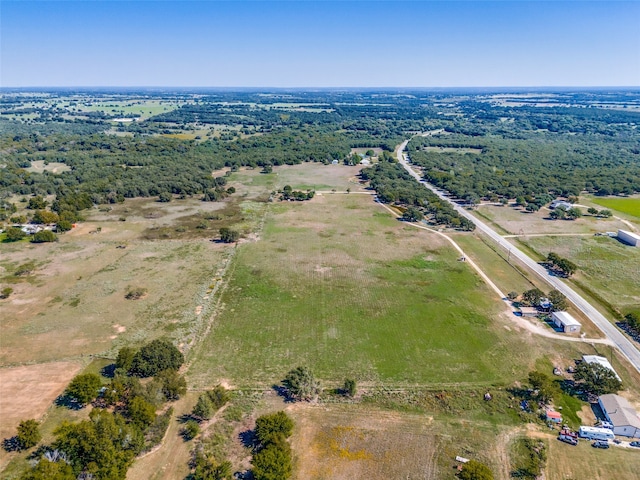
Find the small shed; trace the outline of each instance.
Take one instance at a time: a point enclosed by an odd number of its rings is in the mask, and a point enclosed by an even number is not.
[[[552,312],[552,319],[554,323],[557,327],[562,329],[563,332],[568,333],[576,333],[580,331],[581,325],[576,319],[566,312]]]
[[[520,312],[522,317],[534,317],[538,316],[539,312],[538,312],[537,308],[533,307],[524,306],[520,307]]]
[[[547,410],[546,413],[546,420],[555,423],[562,423],[562,416],[560,413],[553,410]]]

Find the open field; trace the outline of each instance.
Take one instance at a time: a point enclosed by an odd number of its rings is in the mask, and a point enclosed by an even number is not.
[[[108,101],[100,101],[79,103],[74,107],[69,106],[66,108],[76,108],[81,112],[91,112],[100,111],[108,114],[117,115],[130,115],[134,114],[143,120],[153,116],[171,111],[177,108],[180,104],[176,102],[172,102],[161,100],[136,99],[119,100],[116,99]]]
[[[502,316],[503,305],[466,264],[457,261],[457,255],[436,235],[410,228],[386,213],[368,197],[352,195],[325,195],[308,202],[273,205],[260,243],[242,245],[235,258],[230,284],[223,298],[224,308],[189,373],[190,381],[197,386],[213,385],[222,378],[234,385],[267,385],[281,379],[289,369],[301,364],[310,365],[320,378],[340,381],[345,376],[352,375],[363,381],[432,384],[510,382],[525,375],[534,356],[562,343],[538,338],[532,340],[517,333],[514,323]],[[508,363],[495,360],[506,355],[511,359]]]
[[[245,207],[237,206],[238,213],[226,219],[227,205],[187,200],[162,204],[146,199],[115,205],[111,211],[95,210],[87,214],[88,219],[73,230],[59,237],[59,242],[49,244],[11,243],[3,244],[3,254],[0,264],[0,282],[13,288],[14,292],[9,299],[3,301],[1,365],[13,365],[28,362],[47,362],[93,354],[112,354],[123,345],[131,343],[137,344],[162,335],[177,339],[187,347],[210,314],[210,292],[216,285],[233,249],[227,245],[210,242],[211,237],[217,237],[216,223],[234,222]],[[136,287],[148,289],[146,296],[139,300],[125,300],[126,291]],[[199,223],[209,214],[222,215],[220,219],[204,220],[211,225],[203,230],[189,225],[194,215]],[[160,235],[164,228],[177,238]],[[168,240],[148,241],[154,235]],[[250,211],[243,224],[250,226]],[[126,222],[118,221],[119,217],[126,215]],[[185,231],[175,231],[181,224]]]
[[[611,305],[623,312],[630,310],[640,310],[640,250],[623,244],[614,238],[604,237],[531,237],[527,239],[526,244],[545,257],[551,250],[561,256],[569,259],[578,265],[579,270],[572,278],[573,282],[586,286],[590,290],[595,292]]]
[[[617,197],[613,198],[593,197],[589,200],[596,204],[615,211],[624,213],[640,219],[640,197],[627,197],[623,198]]]
[[[21,420],[42,417],[55,399],[66,387],[71,378],[81,370],[82,366],[81,362],[70,362],[56,362],[16,367],[0,368],[0,439],[14,436],[16,427]],[[15,402],[18,397],[21,401]]]
[[[63,163],[55,162],[50,162],[45,165],[45,160],[39,160],[31,162],[31,167],[27,168],[26,170],[33,173],[42,173],[46,171],[56,174],[61,173],[66,171],[70,171],[70,167],[69,167]]]
[[[552,220],[548,218],[551,211],[545,208],[533,213],[527,212],[522,207],[506,206],[501,206],[485,204],[477,207],[476,212],[482,218],[498,225],[506,234],[521,235],[560,234],[592,234],[598,232],[615,231],[619,228],[626,228],[624,223],[615,218],[607,219],[594,217],[586,214],[586,209],[581,209],[585,215],[577,220]]]

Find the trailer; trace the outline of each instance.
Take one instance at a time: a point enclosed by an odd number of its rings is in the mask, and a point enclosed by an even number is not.
[[[605,428],[585,426],[581,426],[579,430],[579,437],[588,439],[597,440],[601,440],[606,441],[615,439],[615,436],[611,430]]]

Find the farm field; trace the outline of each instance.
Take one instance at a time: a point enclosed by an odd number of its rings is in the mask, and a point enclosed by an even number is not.
[[[527,239],[526,244],[544,257],[552,251],[561,256],[569,259],[578,265],[579,271],[572,277],[572,281],[594,292],[608,303],[624,313],[640,310],[640,250],[625,245],[613,238],[605,237],[531,237]]]
[[[598,205],[635,217],[640,220],[640,197],[635,197],[628,197],[622,198],[618,197],[612,198],[596,197],[592,197],[588,200]]]

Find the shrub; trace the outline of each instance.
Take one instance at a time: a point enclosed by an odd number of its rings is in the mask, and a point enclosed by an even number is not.
[[[287,438],[292,434],[294,424],[291,418],[283,411],[280,411],[275,413],[264,415],[258,418],[256,422],[256,436],[262,445],[266,445],[277,441],[278,437]]]
[[[200,431],[200,427],[198,423],[194,420],[188,420],[185,424],[182,430],[182,434],[184,439],[188,441],[196,437]]]
[[[126,299],[132,300],[136,300],[141,298],[145,296],[147,292],[146,288],[139,287],[135,287],[128,290],[125,296]]]
[[[18,432],[16,438],[21,450],[22,449],[28,449],[36,445],[41,439],[41,435],[38,428],[39,426],[37,421],[33,419],[28,419],[30,420],[21,421],[18,427]]]
[[[81,404],[87,404],[97,397],[99,389],[102,383],[100,376],[94,373],[87,373],[78,375],[72,379],[65,392],[67,396],[75,399]]]
[[[31,243],[42,243],[53,242],[57,241],[57,237],[52,231],[48,230],[43,230],[36,233],[31,237]]]
[[[305,367],[297,367],[289,372],[283,382],[289,393],[294,398],[304,400],[309,400],[319,393],[319,384],[309,369]]]

